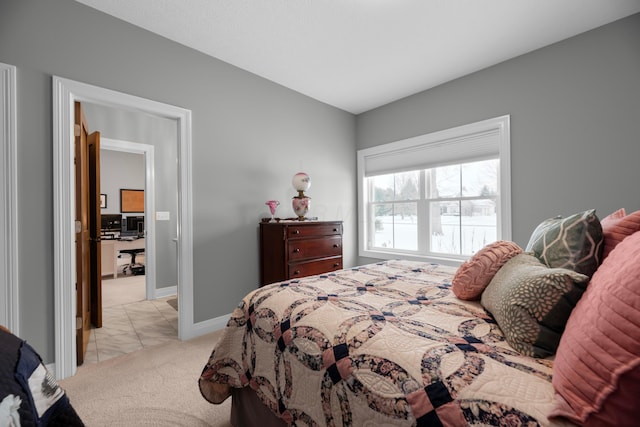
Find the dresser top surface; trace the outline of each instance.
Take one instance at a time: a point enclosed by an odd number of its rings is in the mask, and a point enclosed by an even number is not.
[[[267,221],[259,222],[261,226],[285,225],[302,226],[308,225],[335,224],[340,224],[344,221],[339,220],[331,221],[324,221],[314,220],[310,221],[288,220],[282,220],[281,221],[271,222]]]

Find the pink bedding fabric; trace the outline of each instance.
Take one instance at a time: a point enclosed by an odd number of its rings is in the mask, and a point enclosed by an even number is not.
[[[483,292],[497,272],[506,262],[516,255],[522,253],[522,249],[518,245],[513,242],[507,241],[498,241],[488,245],[481,249],[468,260],[462,264],[456,272],[452,280],[452,291],[459,298],[463,300],[479,300]]]
[[[602,219],[601,223],[603,231],[604,243],[602,259],[604,260],[616,246],[618,244],[624,239],[640,230],[640,211],[636,211],[626,216],[626,209],[622,208]]]
[[[552,383],[557,394],[557,403],[550,417],[564,417],[583,426],[637,426],[640,419],[639,390],[640,378],[640,233],[636,232],[619,243],[604,261],[594,275],[585,293],[572,312],[559,345],[555,361]]]

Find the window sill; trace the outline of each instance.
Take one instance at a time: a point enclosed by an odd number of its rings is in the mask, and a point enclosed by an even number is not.
[[[459,266],[466,260],[462,257],[458,258],[443,256],[422,256],[414,254],[395,252],[391,252],[364,250],[359,251],[359,257],[364,258],[368,258],[382,260],[388,260],[399,259],[422,262],[433,263],[454,266]]]

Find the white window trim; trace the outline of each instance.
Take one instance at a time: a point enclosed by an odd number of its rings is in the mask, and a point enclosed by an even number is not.
[[[497,219],[498,239],[505,240],[511,240],[511,220],[510,133],[510,116],[506,115],[429,134],[418,136],[357,151],[358,207],[359,256],[378,259],[395,259],[401,256],[405,259],[454,264],[459,264],[461,260],[454,257],[421,256],[413,254],[405,254],[398,251],[388,252],[367,249],[366,243],[368,239],[366,223],[367,196],[366,183],[366,166],[367,160],[388,156],[393,157],[404,152],[419,151],[427,146],[444,144],[448,141],[480,137],[488,132],[496,132],[500,164],[499,174],[500,180],[500,188],[498,202],[500,207]]]

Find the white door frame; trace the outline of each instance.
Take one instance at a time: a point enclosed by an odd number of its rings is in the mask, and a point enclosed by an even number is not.
[[[178,305],[178,335],[181,340],[194,337],[193,306],[193,257],[191,148],[192,144],[191,111],[178,107],[59,77],[53,75],[53,118],[54,244],[55,374],[58,379],[72,376],[77,370],[76,347],[75,257],[74,161],[74,101],[87,102],[131,111],[140,112],[177,120],[178,168]]]
[[[151,300],[156,298],[156,248],[155,243],[156,239],[155,232],[155,178],[154,145],[118,140],[101,137],[100,142],[100,149],[139,154],[144,156],[145,168],[145,196],[144,200],[145,232],[145,279],[146,299]]]
[[[2,205],[0,212],[0,271],[0,323],[12,331],[16,335],[20,336],[19,313],[18,248],[18,203],[17,196],[18,192],[17,167],[17,123],[16,66],[0,63],[0,166],[3,170],[0,174],[0,201]]]

